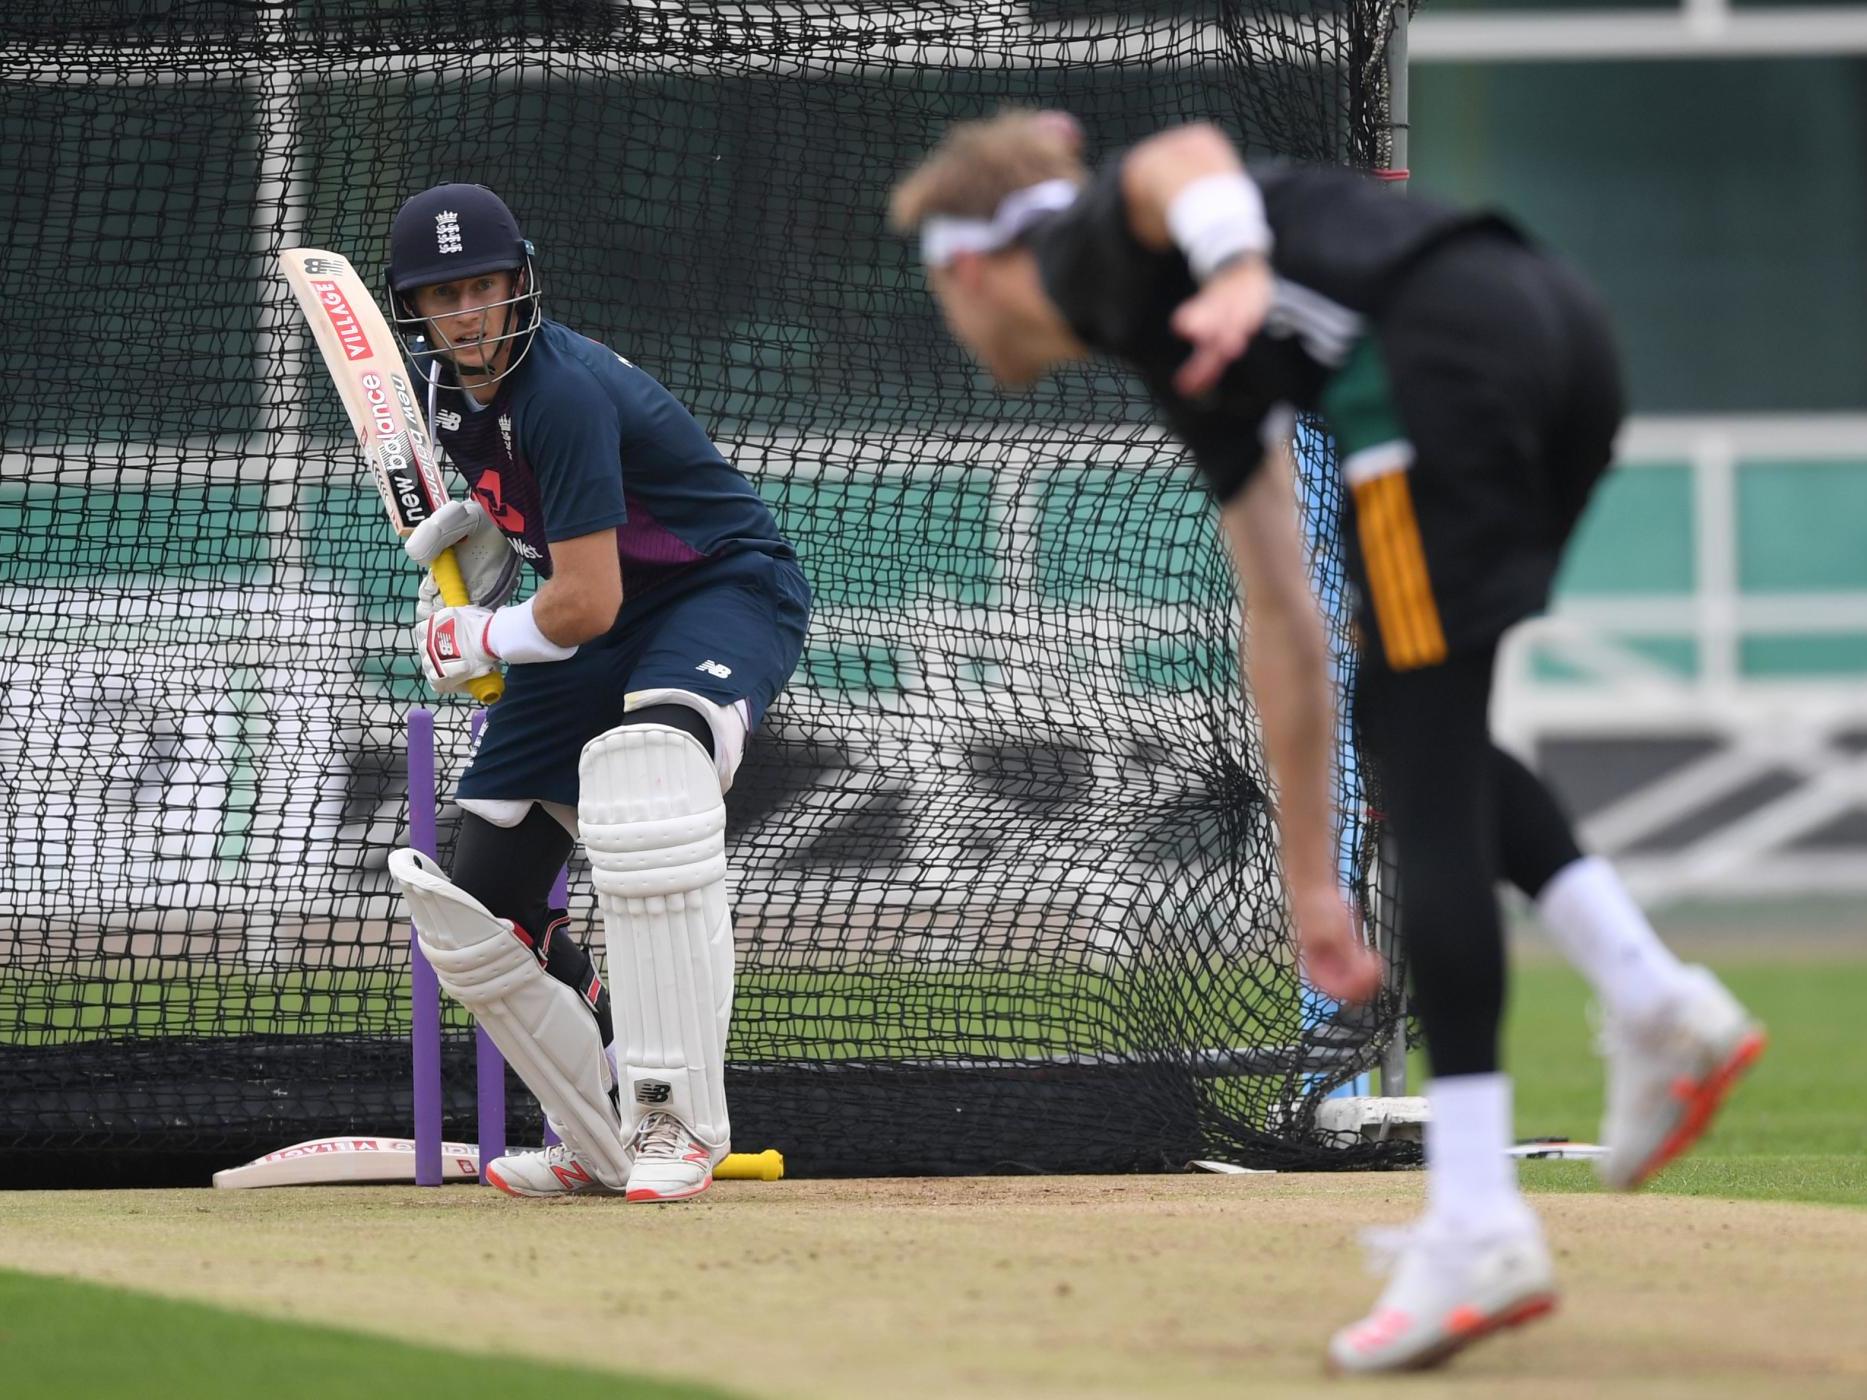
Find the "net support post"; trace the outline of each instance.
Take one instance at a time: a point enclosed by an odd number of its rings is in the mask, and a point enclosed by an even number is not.
[[[1410,176],[1409,35],[1410,0],[1397,0],[1392,9],[1392,20],[1384,51],[1384,62],[1387,90],[1387,130],[1388,134],[1387,175],[1403,191]]]
[[[1384,833],[1377,853],[1371,899],[1377,930],[1386,936],[1379,946],[1386,962],[1389,988],[1401,1009],[1380,1060],[1381,1095],[1391,1099],[1409,1095],[1407,1023],[1405,1008],[1405,979],[1401,968],[1399,943],[1398,874],[1391,841]]]
[[[411,1027],[415,1160],[415,1179],[418,1186],[442,1185],[442,1087],[440,1057],[440,996],[437,978],[421,950],[413,923],[410,927],[411,999]],[[431,710],[417,706],[408,716],[407,751],[410,844],[414,849],[433,858],[436,850],[436,807],[434,717]]]
[[[1410,176],[1410,129],[1408,32],[1411,0],[1395,0],[1384,56],[1388,100],[1387,125],[1388,135],[1387,172],[1397,192],[1405,193]],[[1393,942],[1384,952],[1403,1007],[1379,1064],[1382,1095],[1392,1098],[1408,1096],[1408,1061],[1407,1020],[1404,1011],[1404,982],[1399,977],[1398,916],[1391,859],[1391,847],[1380,852],[1375,863],[1381,874],[1376,887],[1377,927],[1387,930]]]
[[[1327,522],[1338,517],[1340,486],[1319,474],[1295,471],[1301,519],[1309,561],[1312,590],[1330,628],[1345,629],[1349,622],[1345,599],[1345,564],[1339,548],[1333,547]],[[1295,464],[1336,455],[1333,442],[1318,424],[1301,418],[1293,431],[1291,446]],[[1356,790],[1360,782],[1360,759],[1348,728],[1338,730],[1336,754],[1338,784],[1344,793]],[[1352,889],[1357,878],[1354,823],[1344,823],[1337,832],[1338,875],[1343,889]],[[1310,1035],[1342,1013],[1341,1004],[1316,992],[1304,995],[1303,1027]],[[1368,1094],[1368,1074],[1358,1074],[1330,1091],[1330,1097]],[[1339,659],[1332,674],[1332,684],[1338,696],[1346,694],[1349,677]]]

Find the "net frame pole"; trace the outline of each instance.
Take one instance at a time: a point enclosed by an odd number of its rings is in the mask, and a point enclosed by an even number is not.
[[[1410,176],[1410,139],[1408,36],[1411,0],[1395,0],[1392,12],[1392,23],[1384,55],[1384,61],[1388,99],[1387,123],[1388,141],[1388,177],[1403,191]]]
[[[256,131],[256,180],[248,216],[248,254],[259,269],[265,293],[258,302],[255,343],[261,365],[283,369],[303,358],[307,340],[303,322],[274,266],[280,250],[298,243],[309,198],[305,176],[293,136],[300,128],[300,81],[296,68],[277,62],[247,74],[241,85],[251,104],[250,120]],[[262,374],[259,405],[262,439],[272,446],[263,478],[269,582],[273,598],[302,597],[305,579],[298,522],[299,466],[309,449],[307,400],[286,383]],[[251,965],[273,968],[278,958],[276,931],[268,922],[262,935],[247,934],[244,956]],[[281,47],[296,4],[261,12],[260,31],[270,46]],[[250,672],[245,683],[259,689],[258,679]]]
[[[440,991],[437,977],[420,948],[416,927],[410,922],[411,1026],[416,1185],[437,1186],[442,1184],[443,1097],[440,1058]],[[424,706],[411,709],[408,719],[407,752],[410,845],[433,859],[436,848],[436,811],[434,714]]]
[[[1387,122],[1388,148],[1386,177],[1398,193],[1405,193],[1410,176],[1410,135],[1408,47],[1409,0],[1394,0],[1392,23],[1384,55],[1388,101]],[[1383,838],[1376,863],[1377,874],[1374,904],[1378,926],[1390,930],[1387,952],[1390,969],[1398,968],[1398,891],[1390,887],[1398,882],[1390,842]],[[1409,1093],[1408,1048],[1404,1009],[1378,1063],[1382,1095],[1397,1098]]]

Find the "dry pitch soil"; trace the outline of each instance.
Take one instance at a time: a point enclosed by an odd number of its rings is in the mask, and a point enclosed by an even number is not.
[[[523,1204],[478,1187],[12,1194],[0,1196],[0,1266],[80,1276],[272,1315],[327,1322],[413,1340],[711,1381],[750,1397],[1277,1397],[1394,1389],[1323,1379],[1318,1358],[1327,1332],[1365,1309],[1377,1286],[1359,1267],[1358,1227],[1406,1220],[1419,1206],[1422,1178],[1409,1174],[721,1183],[703,1200],[677,1207],[632,1207],[611,1198]],[[1559,1195],[1540,1198],[1566,1291],[1555,1317],[1471,1351],[1442,1373],[1404,1382],[1407,1396],[1867,1396],[1867,1210],[1644,1196]]]

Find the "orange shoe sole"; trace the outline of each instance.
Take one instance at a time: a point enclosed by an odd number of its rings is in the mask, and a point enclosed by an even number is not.
[[[662,1193],[640,1188],[626,1192],[626,1199],[633,1203],[668,1203],[692,1199],[704,1193],[712,1183],[711,1177],[692,1190],[676,1193]]]
[[[1550,1292],[1524,1299],[1504,1312],[1487,1317],[1468,1309],[1460,1309],[1448,1320],[1449,1334],[1432,1348],[1377,1372],[1351,1371],[1329,1362],[1326,1368],[1331,1375],[1364,1375],[1426,1370],[1440,1365],[1470,1345],[1484,1338],[1547,1316],[1557,1308],[1557,1294]]]
[[[1673,1094],[1685,1104],[1685,1113],[1680,1123],[1636,1173],[1629,1189],[1638,1188],[1669,1163],[1689,1149],[1706,1131],[1722,1103],[1739,1078],[1759,1059],[1767,1046],[1767,1034],[1760,1028],[1748,1033],[1723,1065],[1700,1081],[1681,1080],[1674,1086]]]
[[[1470,1315],[1453,1321],[1453,1332],[1443,1345],[1408,1365],[1406,1369],[1423,1369],[1439,1364],[1472,1343],[1501,1331],[1523,1325],[1546,1316],[1556,1310],[1557,1298],[1553,1292],[1526,1299],[1500,1314],[1487,1318]]]
[[[529,1199],[524,1194],[516,1190],[505,1181],[496,1171],[489,1167],[486,1171],[484,1177],[485,1183],[493,1186],[509,1196],[520,1199]]]

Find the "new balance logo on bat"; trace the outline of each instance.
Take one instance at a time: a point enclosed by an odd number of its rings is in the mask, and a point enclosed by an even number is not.
[[[401,422],[391,408],[391,401],[381,376],[373,372],[361,374],[360,380],[368,410],[374,429],[380,438],[388,439],[398,432]]]
[[[733,673],[731,668],[715,661],[708,659],[698,664],[695,669],[721,680],[729,679]]]
[[[462,252],[463,247],[457,212],[445,210],[438,213],[435,217],[437,244],[438,253],[451,254]]]

